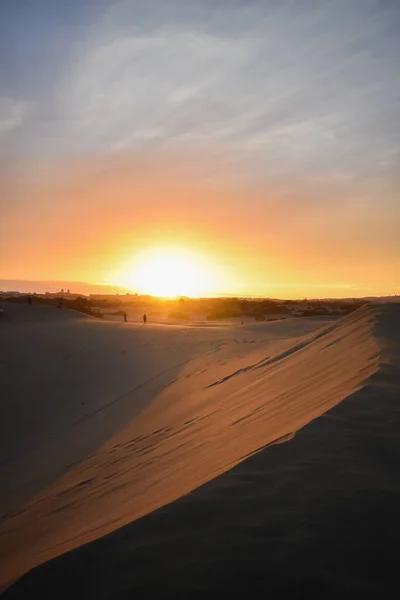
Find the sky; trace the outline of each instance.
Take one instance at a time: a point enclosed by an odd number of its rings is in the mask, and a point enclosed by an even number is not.
[[[400,35],[400,3],[395,0],[129,0],[35,0],[1,0],[0,13],[0,280],[81,281],[97,285],[118,285],[145,292],[146,281],[139,281],[139,271],[158,279],[159,273],[148,256],[190,256],[193,277],[208,281],[198,293],[288,297],[338,297],[400,294]]]

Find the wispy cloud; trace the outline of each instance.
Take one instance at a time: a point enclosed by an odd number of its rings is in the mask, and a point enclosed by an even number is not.
[[[106,3],[105,9],[99,10],[82,39],[71,38],[70,60],[64,58],[53,87],[32,115],[31,125],[36,135],[35,152],[64,154],[171,148],[203,149],[247,172],[267,174],[321,172],[328,174],[354,172],[364,176],[384,163],[392,165],[400,146],[399,130],[393,125],[400,120],[400,85],[395,75],[397,55],[400,48],[395,24],[400,23],[399,12],[392,3],[382,6],[372,0],[299,5],[289,2],[188,3],[177,0],[167,3],[155,0],[151,3],[139,1]],[[25,140],[27,150],[32,144],[28,127]]]
[[[29,102],[17,101],[8,97],[0,97],[0,137],[3,133],[10,132],[22,124],[24,118],[27,114],[29,106]]]

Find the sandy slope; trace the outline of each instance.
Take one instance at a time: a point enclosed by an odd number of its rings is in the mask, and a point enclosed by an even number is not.
[[[109,323],[93,319],[74,311],[56,309],[52,307],[4,304],[5,313],[0,322],[1,431],[0,450],[2,493],[0,501],[0,514],[16,509],[55,477],[96,450],[124,427],[165,388],[180,377],[183,371],[208,371],[207,382],[230,373],[232,365],[240,367],[265,356],[266,350],[278,351],[292,345],[293,339],[323,325],[324,321],[311,320],[293,321],[288,327],[283,323],[273,323],[267,328],[253,325],[243,328],[214,327],[202,329],[152,324],[144,328],[137,324]]]
[[[190,494],[90,544],[81,547],[41,566],[27,575],[6,594],[7,599],[39,597],[44,598],[146,598],[261,597],[334,598],[367,596],[382,597],[391,596],[398,585],[398,553],[400,534],[398,510],[400,498],[399,463],[400,393],[400,309],[396,308],[377,313],[373,333],[380,347],[379,369],[368,380],[366,385],[329,411],[300,430],[288,443],[269,446]]]
[[[6,418],[2,439],[2,483],[7,491],[1,499],[7,511],[0,526],[0,557],[2,565],[2,581],[7,582],[41,562],[109,532],[177,498],[203,484],[279,438],[285,438],[360,388],[378,367],[378,355],[383,349],[382,339],[371,331],[387,308],[363,309],[338,323],[324,324],[317,320],[297,320],[234,328],[192,328],[153,326],[147,329],[99,322],[71,314],[56,316],[44,308],[38,320],[29,307],[13,307],[14,313],[2,322],[2,388],[7,392],[2,411]]]

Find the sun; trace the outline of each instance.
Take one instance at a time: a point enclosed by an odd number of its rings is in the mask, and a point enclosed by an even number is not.
[[[139,293],[162,297],[174,297],[181,296],[198,297],[205,294],[209,291],[211,283],[206,267],[196,255],[184,250],[161,249],[140,254],[125,271],[122,283]]]

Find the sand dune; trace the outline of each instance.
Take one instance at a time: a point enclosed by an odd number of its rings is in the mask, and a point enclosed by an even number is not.
[[[337,410],[345,411],[357,397],[356,425],[362,428],[365,415],[373,422],[377,406],[371,408],[371,393],[382,385],[391,409],[398,384],[393,365],[398,364],[399,306],[364,308],[338,322],[315,319],[288,320],[240,327],[171,327],[163,325],[140,326],[100,322],[53,308],[12,306],[1,322],[2,411],[1,472],[3,518],[0,527],[1,582],[7,583],[37,565],[106,534],[114,533],[34,571],[8,590],[5,596],[20,597],[37,586],[44,598],[44,581],[53,583],[51,598],[65,590],[64,570],[78,578],[77,565],[81,560],[93,593],[101,597],[113,597],[120,589],[159,593],[164,584],[176,595],[180,586],[188,591],[218,588],[216,573],[209,579],[197,562],[212,557],[209,572],[214,572],[218,563],[215,553],[219,547],[222,572],[235,564],[239,570],[238,555],[229,550],[226,533],[233,529],[233,515],[257,537],[254,523],[262,519],[271,524],[263,540],[267,547],[276,536],[268,516],[280,524],[279,501],[288,502],[287,494],[296,489],[301,526],[311,516],[302,512],[309,496],[302,497],[296,486],[326,491],[326,477],[318,466],[314,488],[306,468],[308,463],[353,460],[351,443],[335,457],[335,432],[330,442],[321,433],[321,423],[334,421],[340,440],[344,435],[333,411],[298,433],[301,428],[347,398]],[[191,550],[190,539],[198,541],[202,530],[210,538]],[[118,531],[121,527],[173,501],[170,505]],[[267,498],[275,506],[263,513],[260,498]],[[246,481],[251,481],[253,503],[246,500]],[[253,570],[252,577],[262,577],[245,559],[242,568]],[[219,477],[185,498],[181,497],[224,473]],[[289,443],[261,450],[271,444],[290,439]],[[214,526],[217,513],[226,529]],[[301,544],[294,535],[294,546],[301,554]],[[185,522],[185,511],[191,511],[190,526]],[[238,546],[241,538],[237,531],[232,540]],[[213,518],[209,524],[206,517],[208,509]],[[231,493],[237,499],[233,511]],[[387,442],[382,432],[381,447]]]

